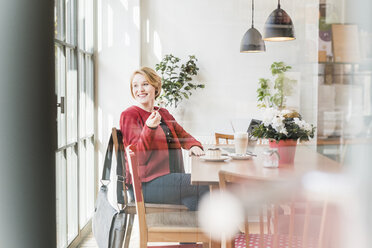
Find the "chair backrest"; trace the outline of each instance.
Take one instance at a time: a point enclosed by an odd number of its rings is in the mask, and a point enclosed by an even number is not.
[[[221,144],[220,143],[220,139],[224,139],[226,142],[226,144],[229,144],[229,140],[234,140],[234,135],[224,134],[219,133],[215,133],[215,140],[217,145]]]
[[[328,202],[324,199],[315,201],[307,197],[299,187],[293,187],[293,185],[285,181],[269,181],[264,179],[254,178],[248,178],[243,175],[224,171],[220,171],[219,176],[220,186],[221,190],[227,190],[238,189],[232,192],[239,194],[241,198],[251,197],[252,199],[244,203],[249,206],[249,210],[256,206],[259,214],[259,219],[260,247],[263,247],[264,239],[265,234],[272,234],[275,248],[279,241],[279,237],[285,235],[289,243],[288,247],[292,247],[292,244],[300,239],[302,243],[302,247],[306,247],[310,243],[319,248],[324,247],[326,228],[326,220],[328,213]],[[246,242],[249,243],[249,235],[248,220],[246,215],[245,222]],[[264,215],[265,210],[268,212],[266,214],[267,218],[265,222]],[[267,228],[265,233],[265,224]]]
[[[132,178],[132,184],[135,198],[137,214],[138,215],[139,225],[140,232],[143,234],[147,233],[146,214],[145,205],[142,190],[142,185],[139,177],[138,166],[138,162],[137,158],[135,154],[137,148],[133,145],[131,145],[126,148],[127,161],[128,161],[129,168]]]
[[[119,203],[123,204],[124,208],[128,203],[129,201],[125,183],[126,170],[125,159],[125,151],[123,143],[123,137],[121,131],[115,128],[115,127],[113,128],[112,129],[112,133],[114,148],[116,156],[121,156],[121,162],[122,160],[121,168],[118,168],[122,177],[118,176],[119,180],[118,181],[118,195],[122,195],[123,199],[119,201],[119,198],[118,201]]]

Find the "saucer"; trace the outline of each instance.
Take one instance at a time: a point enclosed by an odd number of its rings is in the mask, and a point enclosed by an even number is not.
[[[252,158],[252,155],[246,154],[240,154],[230,153],[229,155],[232,159],[237,160],[247,160]]]
[[[229,156],[222,156],[218,158],[213,158],[205,156],[201,156],[200,158],[206,161],[215,162],[221,162],[226,160],[229,159]]]

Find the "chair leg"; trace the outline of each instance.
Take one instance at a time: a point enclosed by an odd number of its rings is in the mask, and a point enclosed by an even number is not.
[[[127,231],[128,227],[127,228],[128,224],[128,220],[129,214],[125,214],[124,225],[125,230],[124,228],[124,232],[123,236],[124,234],[123,240],[125,240],[125,236],[126,236],[128,229]],[[123,246],[121,247],[122,248],[123,248]],[[124,245],[124,241],[123,244]]]
[[[148,243],[147,240],[148,242],[147,238],[147,234],[143,235],[140,233],[140,238],[139,243],[140,241],[139,248],[148,248],[147,243]]]
[[[226,241],[226,248],[234,248],[235,246],[235,239],[234,235],[231,239],[227,240]]]
[[[129,218],[127,229],[125,235],[125,237],[124,248],[129,248],[129,244],[131,236],[132,229],[135,215],[130,213]]]

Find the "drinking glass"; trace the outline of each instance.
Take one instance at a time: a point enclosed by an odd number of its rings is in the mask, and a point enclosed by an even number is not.
[[[245,155],[246,153],[247,148],[248,144],[248,133],[246,132],[235,132],[234,135],[235,153],[241,155]]]
[[[277,168],[279,165],[279,154],[277,148],[274,148],[270,149],[266,149],[263,153],[263,165],[264,167],[273,168]]]

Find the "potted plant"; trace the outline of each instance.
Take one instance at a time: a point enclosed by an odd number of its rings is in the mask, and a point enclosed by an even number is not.
[[[188,99],[192,95],[192,91],[200,88],[204,88],[206,85],[199,83],[192,83],[193,77],[197,75],[199,69],[196,64],[197,60],[194,55],[190,55],[188,60],[185,64],[180,64],[180,59],[176,57],[171,54],[164,56],[161,62],[155,65],[156,71],[160,73],[162,78],[162,93],[158,99],[159,101],[164,103],[165,106],[169,106],[177,108],[184,99]]]
[[[297,141],[307,141],[314,137],[315,127],[312,125],[304,121],[298,112],[286,109],[266,108],[264,114],[262,123],[255,127],[252,132],[252,136],[265,139],[269,139],[269,144],[271,148],[277,148],[279,155],[279,164],[292,164],[294,160],[295,152]]]
[[[279,155],[279,164],[293,164],[297,141],[308,141],[309,139],[314,137],[315,127],[305,122],[297,111],[286,109],[286,103],[287,97],[293,93],[293,88],[297,81],[289,79],[286,75],[286,72],[291,69],[291,66],[287,66],[284,62],[274,62],[271,66],[271,72],[274,78],[274,84],[269,79],[261,78],[259,80],[259,85],[257,92],[258,107],[264,108],[264,115],[262,123],[256,126],[253,130],[251,135],[254,137],[264,139],[269,139],[269,144],[271,148],[277,148]]]
[[[287,65],[283,62],[274,62],[271,66],[271,73],[275,79],[273,84],[270,79],[260,78],[259,81],[259,86],[257,90],[257,99],[259,103],[258,106],[262,108],[273,107],[283,109],[286,107],[286,97],[292,95],[294,86],[297,82],[296,80],[292,80],[287,77],[285,73],[293,67]]]

